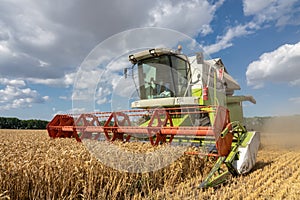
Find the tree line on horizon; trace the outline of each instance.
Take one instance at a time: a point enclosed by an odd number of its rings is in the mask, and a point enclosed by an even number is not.
[[[49,122],[44,120],[33,119],[25,120],[21,120],[17,118],[11,117],[0,117],[0,129],[46,129],[46,127]]]

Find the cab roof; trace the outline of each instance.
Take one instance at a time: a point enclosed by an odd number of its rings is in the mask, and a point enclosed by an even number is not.
[[[155,48],[153,49],[146,50],[133,54],[129,55],[129,61],[130,61],[134,64],[136,64],[138,61],[143,60],[149,58],[156,57],[164,55],[174,55],[181,58],[182,59],[188,62],[188,57],[178,51],[175,51],[171,49],[165,48]]]

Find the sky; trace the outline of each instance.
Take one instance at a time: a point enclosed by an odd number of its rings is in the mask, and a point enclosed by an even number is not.
[[[197,42],[211,58],[220,57],[228,71],[238,82],[242,89],[235,95],[253,95],[258,104],[253,105],[247,102],[243,103],[245,116],[271,116],[300,114],[300,1],[294,0],[168,0],[161,1],[135,0],[127,1],[115,0],[105,1],[91,0],[87,1],[79,0],[0,0],[0,116],[11,117],[17,117],[21,119],[42,119],[49,120],[57,113],[66,113],[73,112],[78,102],[95,110],[101,110],[103,105],[117,103],[117,91],[128,93],[130,88],[122,87],[120,72],[123,68],[128,66],[128,54],[135,50],[153,46],[158,47],[160,44],[174,46],[188,37]],[[116,97],[114,100],[110,100],[108,94]],[[107,65],[99,70],[102,65]]]

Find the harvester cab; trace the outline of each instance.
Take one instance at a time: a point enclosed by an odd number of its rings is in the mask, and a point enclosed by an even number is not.
[[[213,168],[199,187],[204,188],[217,185],[225,181],[230,174],[235,175],[247,173],[252,169],[255,164],[260,141],[259,133],[254,131],[247,131],[243,123],[243,116],[242,101],[248,101],[256,103],[252,96],[235,96],[233,91],[241,89],[239,85],[228,73],[221,59],[205,59],[203,52],[190,57],[181,53],[181,49],[175,50],[163,48],[156,48],[129,55],[129,61],[133,64],[131,68],[139,99],[131,103],[132,110],[112,112],[102,112],[65,115],[56,115],[47,127],[50,137],[74,137],[79,141],[86,139],[115,141],[116,140],[129,141],[131,137],[140,138],[144,141],[148,141],[153,145],[158,145],[164,143],[195,146],[206,151],[186,152],[188,154],[196,154],[201,157],[206,156],[214,157],[216,162]],[[125,78],[127,78],[128,69],[124,69]]]
[[[188,57],[179,51],[175,51],[168,49],[161,48],[159,49],[152,49],[140,52],[129,56],[129,60],[138,67],[139,93],[140,100],[136,101],[131,104],[131,108],[140,108],[171,107],[199,105],[205,106],[216,105],[226,107],[231,111],[230,116],[231,120],[243,122],[242,101],[249,101],[255,104],[256,102],[252,96],[233,96],[235,90],[241,90],[239,85],[228,73],[220,57],[216,59],[204,60],[204,53],[198,53],[194,56]]]

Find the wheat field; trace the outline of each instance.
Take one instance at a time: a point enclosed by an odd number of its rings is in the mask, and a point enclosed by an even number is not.
[[[196,156],[184,155],[170,165],[157,171],[145,173],[135,173],[121,172],[104,165],[93,157],[82,143],[78,143],[72,139],[50,139],[46,131],[18,130],[0,130],[0,199],[182,199],[300,199],[300,161],[299,134],[261,133],[262,144],[258,154],[256,166],[249,174],[230,178],[228,182],[217,188],[209,188],[204,190],[196,189],[210,169],[211,164]],[[137,151],[151,151],[152,145],[134,143],[114,143],[128,149],[133,148]]]

